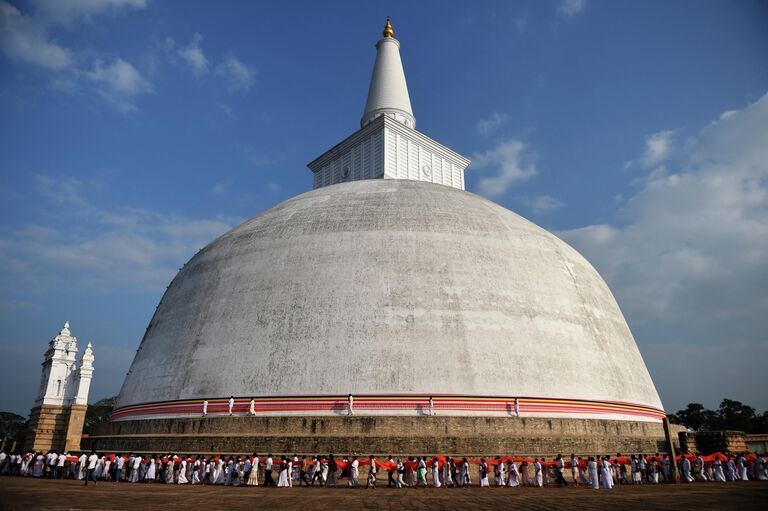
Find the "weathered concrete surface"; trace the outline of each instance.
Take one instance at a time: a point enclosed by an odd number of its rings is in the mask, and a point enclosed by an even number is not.
[[[164,452],[204,454],[268,452],[284,454],[351,453],[407,455],[432,454],[479,457],[505,454],[546,456],[550,457],[560,453],[577,453],[581,455],[666,452],[662,424],[613,420],[478,417],[353,417],[231,417],[121,421],[102,425],[91,436],[83,439],[83,448],[107,452]],[[672,425],[674,434],[683,428]]]
[[[240,510],[265,509],[330,511],[372,509],[382,510],[487,509],[516,509],[539,510],[565,509],[594,510],[652,509],[658,511],[689,509],[700,511],[731,509],[748,510],[764,509],[768,482],[714,484],[619,486],[610,491],[584,488],[529,488],[409,489],[356,490],[347,488],[291,488],[269,489],[261,487],[225,487],[219,486],[111,483],[101,483],[84,487],[81,482],[61,480],[34,480],[30,478],[1,478],[0,483],[0,501],[3,509],[25,511],[33,509],[57,510],[82,509],[139,509],[146,511],[177,509],[213,509]]]
[[[444,186],[404,180],[368,180],[325,187],[290,199],[226,233],[195,255],[175,277],[156,310],[121,390],[117,406],[194,397],[407,393],[530,396],[626,401],[662,408],[660,400],[623,316],[605,282],[580,254],[550,233],[498,205],[473,194]]]

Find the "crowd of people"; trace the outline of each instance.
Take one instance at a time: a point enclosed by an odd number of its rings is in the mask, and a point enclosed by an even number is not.
[[[51,453],[0,454],[0,474],[4,475],[55,479],[68,478],[95,484],[99,481],[142,483],[199,484],[281,487],[306,486],[335,487],[339,486],[362,487],[360,480],[361,467],[367,467],[365,488],[377,488],[379,476],[386,474],[388,487],[489,487],[544,486],[555,484],[559,487],[571,485],[610,489],[617,484],[654,484],[672,482],[675,478],[672,461],[668,455],[595,456],[579,457],[572,455],[566,460],[561,454],[551,460],[505,456],[492,459],[462,459],[440,456],[427,457],[423,456],[403,459],[349,456],[338,459],[333,455],[308,457],[304,455],[259,457],[255,452],[252,456],[183,457],[170,454],[161,456],[133,454]],[[768,456],[747,453],[702,455],[695,453],[676,457],[680,480],[687,483],[768,480]]]

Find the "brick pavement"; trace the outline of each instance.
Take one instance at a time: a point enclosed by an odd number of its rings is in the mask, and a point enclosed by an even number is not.
[[[313,511],[332,510],[485,509],[520,509],[535,510],[568,509],[576,505],[579,510],[633,509],[638,510],[733,510],[768,509],[768,482],[713,484],[621,486],[609,491],[584,488],[537,488],[399,489],[381,488],[374,490],[339,488],[332,489],[306,488],[267,489],[260,487],[238,487],[113,483],[104,482],[85,488],[77,481],[1,477],[0,482],[0,509],[17,510],[43,509],[47,510],[84,509],[150,511],[175,509],[236,510],[271,509]]]

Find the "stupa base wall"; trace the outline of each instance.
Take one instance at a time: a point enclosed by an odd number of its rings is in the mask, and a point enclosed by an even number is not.
[[[401,456],[438,454],[460,456],[531,455],[552,456],[558,453],[583,455],[667,452],[662,423],[595,419],[577,419],[526,417],[386,417],[378,416],[306,417],[284,416],[280,417],[213,417],[158,419],[110,422],[99,427],[90,435],[82,440],[83,448],[106,452],[201,454],[248,454],[253,452],[283,454],[352,453]],[[677,447],[677,431],[684,428],[671,425],[673,438]]]

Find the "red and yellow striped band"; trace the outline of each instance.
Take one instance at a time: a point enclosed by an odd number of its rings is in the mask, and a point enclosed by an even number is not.
[[[353,413],[363,415],[369,414],[384,415],[391,411],[393,415],[427,415],[431,412],[442,415],[476,415],[543,416],[606,415],[660,421],[667,416],[663,410],[646,405],[628,402],[557,398],[450,395],[417,395],[392,394],[388,395],[353,395]],[[247,415],[250,411],[250,403],[253,398],[255,414],[264,416],[289,414],[298,415],[339,415],[349,411],[348,395],[331,395],[327,396],[296,396],[236,397],[232,413],[238,415]],[[111,416],[112,421],[169,417],[190,417],[202,415],[204,398],[189,399],[147,403],[125,406],[116,409]],[[208,398],[207,415],[229,415],[229,398]],[[429,403],[432,398],[432,410]]]

